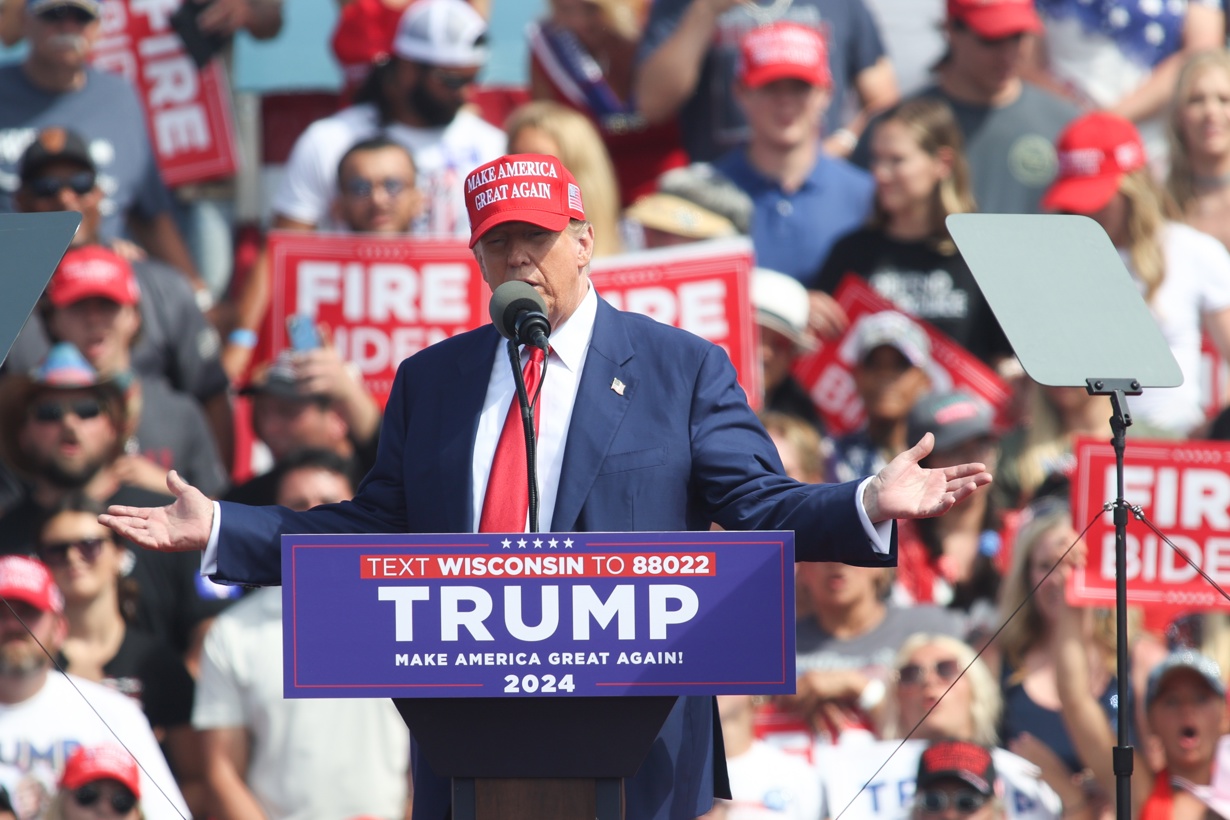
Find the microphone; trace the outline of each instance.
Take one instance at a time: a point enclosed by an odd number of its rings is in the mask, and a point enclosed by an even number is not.
[[[545,314],[546,305],[541,295],[530,285],[521,281],[508,281],[496,288],[490,301],[489,310],[492,322],[501,335],[520,344],[534,346],[546,351],[548,345],[547,338],[550,332],[550,326]]]

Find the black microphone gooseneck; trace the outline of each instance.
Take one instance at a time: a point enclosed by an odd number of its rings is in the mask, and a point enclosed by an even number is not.
[[[537,347],[547,353],[550,324],[546,318],[546,303],[533,287],[523,282],[511,281],[499,286],[493,293],[489,308],[493,323],[499,332],[508,339],[507,351],[512,371],[523,424],[526,452],[528,498],[528,532],[539,532],[539,493],[536,464],[537,445],[534,424],[534,404],[545,380],[547,364],[545,354],[536,395],[530,398],[525,384],[519,348],[522,344]]]

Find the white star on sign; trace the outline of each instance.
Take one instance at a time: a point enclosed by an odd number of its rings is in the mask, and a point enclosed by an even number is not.
[[[558,544],[558,539],[551,538],[548,543],[549,548],[553,549],[557,548]]]
[[[519,539],[517,542],[519,549],[525,549],[527,543],[525,539]]]
[[[509,549],[511,545],[511,541],[506,538],[501,542],[504,549]]]
[[[570,537],[564,540],[564,544],[565,548],[571,549],[573,545],[573,541]]]
[[[536,539],[532,542],[535,549],[541,549],[543,542],[541,539]]]

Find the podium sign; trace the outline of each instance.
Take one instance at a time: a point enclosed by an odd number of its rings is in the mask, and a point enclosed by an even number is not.
[[[284,683],[285,697],[562,698],[629,695],[786,694],[794,692],[794,544],[791,532],[682,532],[674,533],[630,533],[403,535],[283,535]]]

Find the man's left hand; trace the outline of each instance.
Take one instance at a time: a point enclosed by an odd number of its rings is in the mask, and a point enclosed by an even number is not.
[[[982,486],[990,484],[993,478],[982,463],[970,463],[934,469],[921,468],[919,462],[932,452],[935,437],[928,432],[916,445],[898,455],[867,483],[863,499],[864,507],[872,523],[893,519],[911,519],[932,517],[941,515]]]

